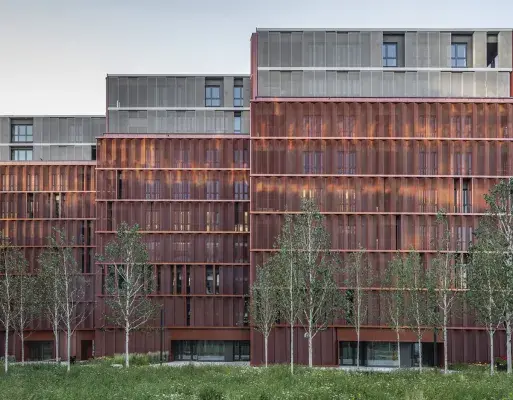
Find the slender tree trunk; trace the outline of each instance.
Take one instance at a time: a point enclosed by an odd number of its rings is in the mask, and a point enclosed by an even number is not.
[[[401,368],[401,359],[400,342],[400,334],[399,330],[396,330],[397,347],[398,357],[398,367]]]
[[[21,333],[21,361],[23,366],[25,364],[25,360],[24,343],[25,338],[24,334],[24,330],[22,330]]]
[[[359,368],[360,366],[360,331],[359,326],[356,330],[357,338],[357,352],[356,367]]]
[[[290,272],[289,270],[290,276],[290,326],[291,324],[290,341],[290,362],[291,374],[293,374],[294,370],[294,336],[293,338],[294,332],[294,323],[293,300],[293,266],[291,261],[290,263]]]
[[[494,375],[494,332],[492,326],[492,324],[490,324],[489,327],[489,331],[490,351],[490,375]]]
[[[129,366],[129,328],[125,329],[125,367],[128,368]]]
[[[59,320],[58,320],[56,307],[55,306],[54,313],[53,329],[55,341],[55,352],[56,362],[60,364],[60,354],[59,331]]]
[[[268,335],[264,335],[264,348],[265,356],[264,354],[265,362],[265,366],[267,369],[268,365]]]
[[[4,370],[6,374],[8,371],[8,358],[9,348],[8,350],[9,342],[9,317],[7,314],[6,318],[5,327],[5,342],[4,361]]]
[[[68,324],[67,333],[67,371],[70,372],[70,363],[71,355],[70,357],[71,347],[71,331]]]
[[[506,332],[507,340],[506,338],[507,358],[507,373],[510,374],[512,373],[512,363],[511,342],[511,338],[512,334],[511,327],[511,320],[509,317],[506,322]]]
[[[447,324],[447,313],[444,309],[443,322],[443,330],[444,350],[444,373],[447,374],[448,372],[448,351]]]
[[[423,368],[422,359],[422,344],[420,334],[419,335],[418,339],[419,353],[419,370],[421,373]]]
[[[308,343],[309,361],[309,367],[312,367],[313,365],[313,342],[311,334],[311,331],[308,335]]]
[[[290,352],[290,362],[291,374],[293,374],[294,370],[294,329],[293,322],[291,322],[290,342],[291,347]]]

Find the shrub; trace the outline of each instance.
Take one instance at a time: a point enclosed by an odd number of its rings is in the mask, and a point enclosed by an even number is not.
[[[507,368],[507,358],[505,357],[496,357],[495,359],[495,363],[497,370],[506,370]]]
[[[13,355],[9,355],[8,358],[8,362],[10,362],[11,363],[16,361],[15,357]],[[0,356],[0,362],[4,362],[5,359],[3,355],[1,358]]]
[[[155,364],[160,363],[160,353],[159,351],[157,352],[148,352],[147,354],[149,359],[149,363],[151,364]],[[167,351],[163,351],[162,356],[163,362],[168,362],[169,360],[169,352]]]
[[[220,400],[224,399],[224,397],[223,392],[216,388],[209,386],[203,386],[200,390],[198,395],[200,400]]]

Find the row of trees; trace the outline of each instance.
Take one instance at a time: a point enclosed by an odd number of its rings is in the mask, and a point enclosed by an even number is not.
[[[95,307],[94,301],[88,300],[86,294],[88,283],[73,255],[72,248],[74,241],[67,239],[63,231],[54,228],[52,236],[48,240],[48,245],[38,259],[39,269],[33,273],[29,272],[28,263],[20,249],[7,243],[0,248],[0,322],[5,331],[4,370],[8,372],[9,358],[9,331],[17,333],[21,339],[21,362],[25,363],[24,343],[29,326],[33,328],[46,319],[50,324],[54,335],[55,353],[56,360],[60,361],[60,331],[66,334],[67,358],[67,369],[70,370],[71,360],[71,340],[74,333],[89,316]],[[130,333],[147,323],[158,309],[148,296],[156,285],[146,246],[143,242],[137,225],[131,227],[124,223],[119,226],[116,238],[106,246],[102,256],[98,256],[99,261],[109,266],[105,285],[106,295],[105,299],[106,307],[105,317],[108,322],[123,329],[125,334],[125,365],[129,367],[129,343]]]
[[[398,253],[387,266],[385,283],[380,287],[387,314],[388,325],[396,332],[399,365],[400,365],[400,333],[408,329],[416,333],[419,349],[419,366],[422,371],[422,339],[428,329],[441,328],[444,345],[444,372],[448,370],[448,326],[452,308],[458,297],[486,328],[489,334],[490,358],[490,373],[494,373],[494,333],[502,326],[506,329],[507,371],[512,372],[511,343],[513,312],[513,179],[497,184],[486,197],[488,212],[480,221],[475,240],[467,256],[454,252],[451,245],[453,239],[447,218],[442,210],[437,216],[438,234],[435,245],[436,252],[428,266],[423,263],[420,254],[413,249],[404,253]],[[331,249],[330,237],[325,227],[324,218],[311,200],[304,200],[299,214],[287,215],[275,244],[276,252],[261,266],[257,267],[255,280],[252,286],[252,308],[251,317],[253,327],[262,333],[264,339],[265,365],[268,361],[268,339],[277,322],[286,323],[290,328],[290,360],[292,373],[294,366],[294,330],[298,325],[304,329],[308,345],[309,366],[313,364],[313,338],[337,318],[342,318],[356,330],[357,344],[356,362],[359,367],[360,332],[367,319],[368,297],[373,290],[371,280],[373,272],[364,249],[353,252],[342,262]]]

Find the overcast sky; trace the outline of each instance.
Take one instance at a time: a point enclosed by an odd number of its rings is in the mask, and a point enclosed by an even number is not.
[[[302,27],[317,28],[504,28],[513,27],[513,0],[269,0],[125,0],[0,0],[0,114],[105,114],[105,77],[107,73],[173,74],[178,73],[204,74],[213,73],[249,73],[249,39],[255,28]]]

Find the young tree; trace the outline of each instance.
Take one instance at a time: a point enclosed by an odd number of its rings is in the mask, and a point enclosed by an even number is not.
[[[487,222],[491,228],[488,233],[492,235],[490,239],[496,244],[498,250],[504,257],[504,263],[501,269],[501,301],[504,308],[504,322],[506,329],[507,371],[510,375],[513,371],[511,342],[512,336],[513,308],[513,177],[506,180],[502,180],[490,190],[490,193],[484,196],[488,206],[487,217]]]
[[[433,308],[428,291],[426,272],[421,262],[419,254],[412,249],[404,259],[404,275],[403,273],[405,287],[408,288],[405,304],[405,311],[408,317],[409,323],[411,323],[410,327],[416,335],[419,349],[419,369],[421,373],[423,367],[422,360],[422,338],[428,326],[433,320]]]
[[[467,298],[475,311],[477,319],[484,324],[489,335],[490,357],[490,374],[494,375],[494,335],[497,329],[504,321],[504,306],[502,294],[503,280],[506,263],[506,258],[501,245],[495,241],[496,237],[494,224],[490,224],[489,218],[485,217],[480,220],[480,225],[476,232],[477,242],[471,246],[470,253],[470,261],[467,265]]]
[[[91,311],[88,307],[84,306],[87,283],[73,255],[72,247],[74,243],[73,239],[68,240],[63,230],[55,229],[49,240],[50,247],[43,252],[42,257],[42,261],[47,263],[46,268],[48,273],[42,274],[43,282],[44,287],[48,288],[47,292],[50,294],[50,308],[57,306],[58,311],[52,311],[52,316],[59,318],[62,324],[61,329],[66,333],[67,357],[67,370],[70,371],[71,363],[71,340],[73,335],[76,330],[87,318]]]
[[[60,331],[62,326],[63,314],[61,306],[62,290],[62,283],[60,274],[61,264],[58,246],[54,246],[50,240],[51,246],[47,248],[39,255],[38,261],[40,265],[40,270],[38,276],[38,280],[42,297],[42,302],[41,306],[43,310],[43,315],[45,315],[51,324],[54,337],[55,351],[55,356],[56,362],[60,363]]]
[[[405,267],[403,258],[399,256],[396,256],[387,264],[386,285],[388,289],[384,294],[386,307],[389,320],[389,324],[396,334],[399,369],[401,367],[400,344],[400,334],[404,325],[405,313],[404,313],[406,289],[405,284],[404,269]]]
[[[16,275],[20,268],[26,267],[27,262],[23,254],[20,249],[9,245],[9,243],[4,244],[2,239],[2,244],[0,248],[0,323],[4,326],[5,332],[4,370],[8,373],[9,343],[9,332],[13,325],[13,320],[17,317],[15,304],[16,296]]]
[[[30,335],[25,332],[28,327],[35,321],[35,318],[39,311],[41,302],[39,287],[36,276],[30,275],[26,269],[27,265],[20,265],[17,272],[16,281],[16,292],[15,305],[17,316],[13,321],[13,328],[15,333],[20,337],[21,345],[21,358],[22,366],[25,362],[25,351],[24,347],[25,339]]]
[[[265,366],[268,367],[268,338],[279,316],[279,301],[276,278],[273,268],[275,268],[273,263],[275,259],[271,258],[261,266],[256,268],[256,278],[251,288],[251,320],[253,327],[263,335],[264,340]]]
[[[301,300],[303,296],[303,286],[301,282],[297,268],[298,249],[296,245],[295,233],[293,227],[293,220],[290,214],[287,214],[280,233],[274,246],[279,250],[274,257],[278,287],[277,295],[279,295],[280,315],[290,326],[290,363],[291,375],[294,371],[294,327],[297,322],[302,309]]]
[[[109,311],[106,315],[106,318],[122,328],[125,333],[125,366],[129,368],[129,341],[131,332],[144,326],[155,314],[158,308],[151,300],[149,296],[155,288],[155,279],[152,267],[149,263],[148,251],[143,241],[137,225],[130,227],[125,222],[118,227],[116,239],[105,246],[104,255],[99,258],[110,266],[111,270],[106,282],[106,301]]]
[[[325,218],[321,215],[315,201],[306,198],[301,205],[301,213],[295,216],[293,224],[297,243],[295,247],[303,250],[297,253],[298,259],[296,266],[303,291],[303,297],[300,303],[302,307],[300,320],[305,330],[305,335],[308,340],[308,358],[309,366],[313,367],[313,338],[321,331],[326,329],[329,323],[333,320],[341,305],[341,298],[339,289],[334,276],[340,272],[340,264],[331,250],[330,236],[325,226]]]
[[[348,259],[345,264],[345,271],[347,275],[345,284],[346,288],[345,317],[348,323],[355,328],[357,339],[357,352],[356,356],[357,360],[357,369],[360,365],[360,337],[361,327],[367,317],[368,307],[367,307],[369,295],[368,289],[370,285],[370,273],[368,259],[364,249],[360,247],[358,251],[353,252],[348,255]]]
[[[461,263],[457,263],[455,259],[454,254],[451,250],[451,233],[449,228],[448,221],[442,210],[436,216],[437,228],[443,232],[436,244],[435,242],[437,252],[431,263],[431,267],[428,272],[427,280],[431,298],[435,307],[441,312],[441,321],[438,322],[438,313],[433,313],[433,322],[437,325],[441,322],[444,342],[444,373],[448,373],[448,344],[447,329],[450,312],[458,293],[455,289],[458,287],[458,278],[464,270]]]

